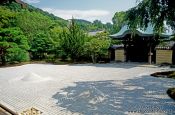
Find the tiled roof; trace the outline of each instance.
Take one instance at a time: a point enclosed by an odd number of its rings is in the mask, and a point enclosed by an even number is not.
[[[155,35],[155,33],[153,28],[154,27],[149,24],[147,28],[145,29],[140,28],[136,29],[136,34],[138,34],[140,36],[145,37],[149,37],[150,35],[150,37]],[[132,34],[134,32],[130,29],[129,29],[128,25],[124,25],[126,26],[123,26],[119,32],[115,34],[111,35],[110,36],[110,37],[115,38],[119,38],[119,39],[124,37],[128,34]],[[166,31],[165,33],[161,33],[160,36],[161,37],[165,38],[169,38],[172,34],[172,32],[170,31]]]
[[[124,45],[122,44],[120,45],[113,45],[109,48],[114,49],[120,49],[124,48]]]

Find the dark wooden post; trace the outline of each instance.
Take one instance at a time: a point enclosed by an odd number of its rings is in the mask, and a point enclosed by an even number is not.
[[[127,49],[126,51],[127,47],[127,39],[126,37],[123,41],[124,47],[124,62],[127,62]]]
[[[152,54],[151,47],[151,43],[149,47],[148,59],[148,63],[151,64],[152,62]]]
[[[148,59],[148,63],[151,64],[152,64],[152,45],[151,41],[152,43],[150,36],[149,38],[149,46]]]

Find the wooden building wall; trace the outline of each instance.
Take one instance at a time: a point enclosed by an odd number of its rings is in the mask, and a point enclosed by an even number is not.
[[[168,63],[171,64],[173,63],[173,58],[172,60],[173,56],[173,50],[167,49],[156,49],[156,64]],[[115,52],[115,61],[122,62],[126,61],[125,60],[124,49],[116,49]]]
[[[115,61],[117,61],[124,62],[125,60],[124,49],[116,49],[115,52]]]
[[[171,50],[163,50],[157,49],[156,52],[156,64],[167,63],[173,64],[172,63],[172,59],[173,51]]]

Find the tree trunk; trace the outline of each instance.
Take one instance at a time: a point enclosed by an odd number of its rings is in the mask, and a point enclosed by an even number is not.
[[[4,55],[1,55],[1,57],[2,65],[6,65],[6,60]]]
[[[91,56],[93,64],[97,63],[96,62],[96,59],[95,54],[92,54]]]

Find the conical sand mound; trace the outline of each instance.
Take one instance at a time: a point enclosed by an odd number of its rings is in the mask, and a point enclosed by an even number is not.
[[[36,74],[31,72],[31,73],[26,74],[23,78],[21,78],[22,81],[31,82],[37,82],[50,80],[48,79],[50,78],[42,77]]]

